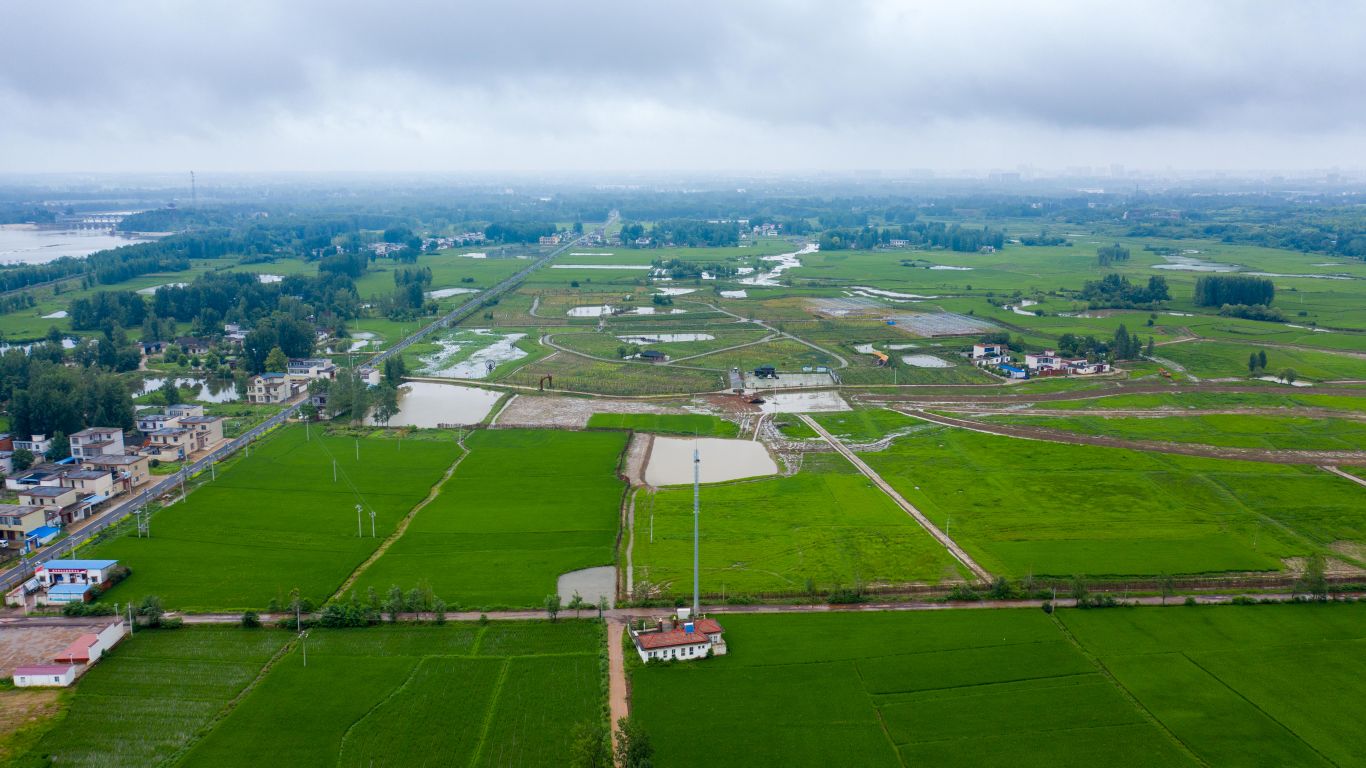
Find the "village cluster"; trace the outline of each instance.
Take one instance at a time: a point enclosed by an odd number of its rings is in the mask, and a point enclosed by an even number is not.
[[[1052,350],[1023,354],[1023,368],[1017,362],[1006,345],[1001,343],[976,343],[969,354],[972,362],[979,367],[997,372],[1004,377],[1014,379],[1026,379],[1034,377],[1069,375],[1092,375],[1111,371],[1110,363],[1091,361],[1083,357],[1074,358],[1062,356]]]

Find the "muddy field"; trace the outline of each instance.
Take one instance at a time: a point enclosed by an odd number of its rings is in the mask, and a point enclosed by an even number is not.
[[[595,413],[647,414],[685,414],[691,412],[677,404],[569,397],[517,394],[495,420],[495,427],[515,427],[583,429],[587,424],[589,417]]]
[[[0,677],[11,677],[14,667],[50,663],[53,657],[65,649],[81,635],[97,633],[111,622],[112,618],[97,619],[86,621],[55,618],[50,621],[30,621],[20,625],[5,625],[0,622]]]

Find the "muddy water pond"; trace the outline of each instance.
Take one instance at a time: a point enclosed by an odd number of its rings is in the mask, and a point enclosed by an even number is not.
[[[645,473],[645,480],[649,485],[659,486],[691,483],[694,475],[693,454],[695,449],[700,453],[700,476],[703,483],[718,482],[777,474],[778,467],[762,443],[754,441],[712,438],[685,438],[655,437]]]
[[[478,423],[484,419],[501,396],[499,392],[472,387],[425,382],[409,382],[399,388],[399,412],[388,421],[388,426],[409,426],[421,428],[433,428],[443,424],[469,425]],[[366,424],[374,425],[373,417],[367,417]]]
[[[781,392],[764,395],[766,401],[759,407],[763,413],[791,413],[844,411],[853,410],[837,391],[829,390],[806,392]]]
[[[569,572],[559,576],[557,584],[557,594],[561,595],[561,606],[567,606],[575,593],[579,594],[585,603],[585,610],[594,611],[601,598],[605,598],[609,607],[614,606],[616,575],[615,568],[611,566],[601,566]]]

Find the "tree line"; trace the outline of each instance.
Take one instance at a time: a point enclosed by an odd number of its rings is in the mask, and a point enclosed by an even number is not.
[[[1246,275],[1205,275],[1197,279],[1194,291],[1194,301],[1197,306],[1252,305],[1268,306],[1273,302],[1275,294],[1274,284],[1270,279]]]

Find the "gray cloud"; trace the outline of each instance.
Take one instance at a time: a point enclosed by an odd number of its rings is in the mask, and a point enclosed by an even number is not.
[[[1360,3],[1162,2],[1157,3],[808,1],[562,3],[551,0],[363,3],[259,0],[141,3],[96,2],[8,4],[0,13],[8,44],[0,53],[0,171],[217,167],[228,169],[421,169],[869,167],[1106,163],[1247,168],[1359,163],[1366,126],[1366,6]]]

